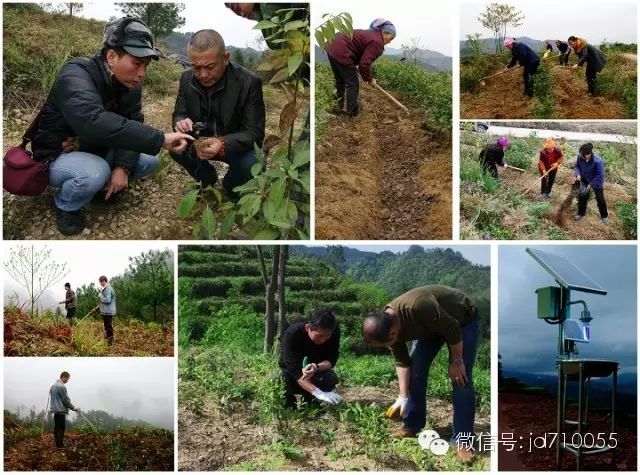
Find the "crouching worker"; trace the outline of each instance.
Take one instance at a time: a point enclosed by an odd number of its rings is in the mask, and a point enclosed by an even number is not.
[[[82,211],[95,195],[103,191],[105,200],[124,189],[131,180],[139,179],[152,173],[158,165],[157,155],[162,147],[172,151],[184,150],[188,144],[189,135],[179,133],[165,133],[143,123],[141,107],[141,84],[150,61],[159,59],[151,32],[144,23],[133,18],[126,17],[109,22],[105,28],[102,50],[91,58],[74,58],[62,67],[45,103],[33,138],[32,147],[36,161],[50,162],[49,176],[50,184],[57,188],[54,198],[57,215],[57,229],[64,235],[80,234],[86,226]]]
[[[388,347],[394,357],[399,385],[399,396],[387,412],[387,417],[402,416],[404,427],[392,435],[397,438],[414,437],[425,428],[427,403],[426,396],[430,367],[445,342],[449,350],[449,362],[448,373],[453,389],[453,434],[451,442],[456,445],[461,436],[471,436],[474,431],[475,407],[475,396],[472,371],[477,351],[479,326],[475,302],[459,290],[441,285],[429,285],[411,290],[401,295],[388,304],[384,310],[368,315],[363,322],[362,331],[365,341],[375,347]],[[473,454],[458,445],[458,457],[467,461]],[[411,342],[411,350],[407,350],[407,342]]]
[[[338,404],[342,398],[333,391],[338,382],[337,376],[333,370],[339,357],[340,330],[334,315],[328,308],[317,308],[309,316],[307,320],[294,323],[288,327],[282,339],[281,354],[279,363],[285,390],[285,406],[291,408],[296,408],[296,395],[300,393],[304,402],[309,403],[323,402],[333,405]]]
[[[172,158],[186,170],[203,188],[214,185],[219,178],[212,161],[227,162],[229,168],[223,180],[223,186],[228,195],[235,196],[232,189],[252,179],[251,168],[256,162],[255,145],[261,148],[265,132],[265,109],[261,80],[250,71],[230,61],[230,55],[220,34],[213,30],[200,30],[192,36],[187,47],[191,69],[182,73],[173,115],[173,125],[176,132],[195,133],[204,140],[183,151],[172,153]]]

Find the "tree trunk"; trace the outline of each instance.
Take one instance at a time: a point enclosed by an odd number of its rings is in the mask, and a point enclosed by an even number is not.
[[[285,284],[288,255],[288,246],[283,244],[280,248],[280,257],[278,273],[278,296],[279,314],[277,334],[277,340],[276,344],[279,345],[288,326],[288,322],[286,316]]]
[[[280,255],[279,250],[279,246],[273,246],[272,255],[272,265],[271,274],[266,289],[265,333],[263,350],[265,354],[272,350],[276,332],[275,311],[275,293],[277,285],[277,281]]]

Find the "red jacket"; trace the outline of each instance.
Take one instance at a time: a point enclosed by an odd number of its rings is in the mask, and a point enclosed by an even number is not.
[[[354,30],[352,38],[342,33],[338,33],[332,42],[326,48],[327,54],[341,65],[354,67],[358,66],[361,75],[364,81],[370,81],[372,77],[371,66],[376,59],[384,53],[384,42],[382,32],[378,31],[364,30]]]
[[[559,167],[563,161],[564,157],[560,148],[555,146],[551,152],[547,152],[546,148],[540,151],[538,165],[539,171],[543,174],[551,168],[555,163]]]

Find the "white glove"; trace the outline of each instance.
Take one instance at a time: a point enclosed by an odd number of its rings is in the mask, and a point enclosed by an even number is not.
[[[312,392],[313,396],[320,400],[329,404],[334,405],[340,403],[342,399],[342,397],[336,393],[332,391],[328,392],[321,391],[318,387]]]
[[[389,418],[394,417],[398,412],[401,417],[404,416],[406,406],[408,401],[408,397],[399,396],[394,403],[387,410],[385,415]]]

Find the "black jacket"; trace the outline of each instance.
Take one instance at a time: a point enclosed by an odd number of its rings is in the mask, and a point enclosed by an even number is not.
[[[606,63],[606,56],[602,51],[595,47],[589,44],[587,44],[579,55],[580,58],[578,62],[578,66],[583,66],[586,61],[587,65],[587,69],[591,71],[600,72],[604,67]]]
[[[504,149],[500,146],[496,144],[489,144],[484,147],[479,156],[479,159],[483,166],[487,166],[492,167],[498,165],[504,166],[505,163],[504,158]]]
[[[110,149],[115,149],[113,167],[118,166],[134,169],[140,153],[157,154],[160,150],[164,140],[164,133],[143,123],[144,117],[141,110],[141,87],[129,89],[115,80],[107,69],[100,54],[90,58],[75,58],[68,62],[60,71],[46,101],[32,144],[35,160],[55,159],[62,152],[61,143],[68,137],[79,137],[79,150],[85,152],[105,157]]]
[[[516,63],[525,68],[539,62],[540,58],[529,46],[523,43],[516,42],[511,50],[512,58],[510,62],[507,67],[510,68],[514,67]]]
[[[179,121],[189,117],[194,123],[202,122],[207,124],[206,135],[224,137],[226,148],[226,154],[235,154],[253,150],[255,143],[262,147],[265,131],[265,107],[262,90],[262,82],[257,76],[241,66],[229,62],[222,79],[214,86],[210,96],[189,69],[182,74],[173,115],[173,126]]]
[[[281,353],[279,363],[279,367],[290,377],[297,381],[302,375],[302,364],[305,357],[308,357],[308,363],[319,363],[325,360],[329,361],[334,368],[339,357],[340,337],[340,331],[339,326],[336,327],[328,341],[318,346],[310,340],[304,328],[306,321],[299,321],[290,325],[285,332],[282,339]]]

